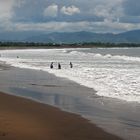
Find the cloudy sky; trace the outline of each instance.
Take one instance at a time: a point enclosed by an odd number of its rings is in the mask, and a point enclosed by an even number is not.
[[[111,32],[115,33],[122,32],[135,29],[140,29],[140,0],[0,0],[0,31],[32,31],[55,32],[61,32],[82,31],[101,32],[105,33],[106,32]]]

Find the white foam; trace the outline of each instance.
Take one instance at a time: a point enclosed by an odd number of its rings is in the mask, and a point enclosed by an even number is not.
[[[56,75],[56,76],[63,77],[67,78],[81,84],[82,85],[92,88],[96,90],[98,95],[103,96],[116,98],[128,101],[133,101],[140,102],[140,87],[139,89],[140,81],[140,58],[138,57],[119,56],[114,56],[110,54],[103,55],[94,53],[90,53],[80,52],[80,49],[55,49],[51,50],[25,50],[5,51],[1,51],[2,57],[0,60],[17,67],[23,68],[27,68],[39,70],[47,71]],[[62,66],[62,69],[60,70],[57,69],[57,62],[60,62]],[[69,62],[72,61],[74,65],[74,68],[72,69],[69,68]],[[50,62],[54,62],[54,69],[49,69]],[[18,59],[16,58],[17,54],[20,58]],[[92,98],[92,94],[90,97]]]

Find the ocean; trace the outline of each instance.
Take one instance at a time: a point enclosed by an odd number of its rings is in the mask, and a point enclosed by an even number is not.
[[[60,77],[68,78],[69,79],[87,87],[95,89],[97,95],[116,99],[120,99],[129,102],[136,102],[140,103],[140,48],[69,48],[63,49],[36,49],[14,50],[0,50],[1,58],[0,56],[0,61],[4,61],[7,64],[17,67],[22,68],[26,68],[38,70],[46,71]],[[91,94],[88,98],[92,99],[95,94]],[[53,69],[50,69],[51,62],[53,62]],[[58,69],[58,63],[62,64],[61,65],[61,69]],[[70,68],[70,61],[73,65],[73,68]]]

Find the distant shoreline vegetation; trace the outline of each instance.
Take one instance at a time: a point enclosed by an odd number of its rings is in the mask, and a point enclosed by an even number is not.
[[[59,44],[60,43],[44,43],[28,42],[0,42],[0,48],[2,49],[6,49],[11,48],[9,49],[20,48],[18,49],[23,48],[92,48],[101,47],[105,48],[105,47],[109,48],[118,47],[140,47],[140,44],[134,43],[108,43],[96,42],[92,42],[76,43],[67,44],[63,43]]]

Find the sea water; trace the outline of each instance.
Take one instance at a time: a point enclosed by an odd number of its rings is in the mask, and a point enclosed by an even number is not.
[[[76,49],[72,48],[67,49],[37,49],[15,50],[1,50],[0,53],[1,55],[0,60],[5,62],[13,66],[23,68],[28,68],[38,70],[46,71],[50,73],[54,74],[59,77],[67,78],[76,82],[80,84],[94,89],[99,96],[103,96],[107,97],[120,99],[125,101],[136,102],[140,103],[140,48],[78,48]],[[53,62],[54,69],[50,69],[51,62]],[[70,62],[72,62],[74,68],[70,68]],[[58,69],[58,63],[62,64],[61,65],[61,69]],[[87,97],[92,99],[94,95],[91,95]]]

